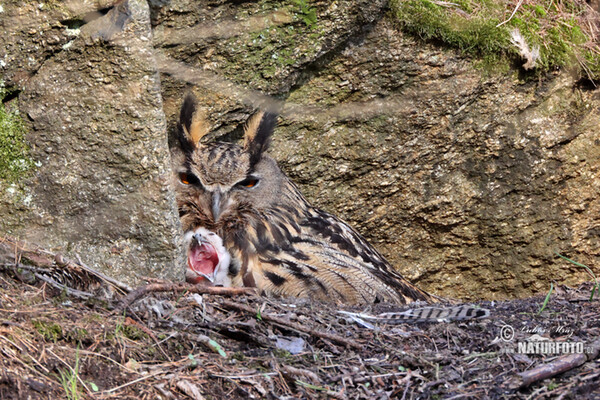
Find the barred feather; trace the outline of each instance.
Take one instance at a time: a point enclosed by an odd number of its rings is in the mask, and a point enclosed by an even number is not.
[[[425,322],[441,322],[460,321],[474,319],[482,319],[490,316],[490,310],[470,305],[461,305],[453,307],[423,307],[410,309],[400,312],[383,313],[378,315],[371,315],[360,313],[354,313],[343,311],[338,311],[339,313],[371,322],[387,324],[395,324]]]
[[[311,206],[291,181],[281,171],[274,160],[264,153],[268,145],[275,120],[273,114],[260,114],[247,125],[244,147],[229,143],[199,143],[196,147],[182,145],[181,149],[186,156],[184,164],[176,166],[176,173],[186,178],[176,183],[178,205],[183,227],[186,232],[202,227],[218,234],[231,257],[229,272],[233,286],[255,286],[268,295],[306,297],[350,303],[369,303],[384,301],[402,304],[417,300],[433,301],[432,297],[408,282],[358,233],[339,218]],[[196,115],[195,110],[189,106],[196,103],[187,99],[181,115],[188,119],[180,122],[180,127],[191,126],[196,122],[188,120],[190,115]],[[180,135],[186,136],[188,132],[180,128]]]

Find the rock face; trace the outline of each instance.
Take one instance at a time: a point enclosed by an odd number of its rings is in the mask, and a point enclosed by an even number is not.
[[[370,240],[403,274],[430,292],[450,297],[491,299],[524,296],[546,290],[551,280],[572,285],[587,279],[583,269],[557,258],[555,251],[592,267],[599,256],[600,194],[600,121],[599,91],[580,86],[564,71],[535,82],[520,77],[518,70],[506,75],[485,74],[458,53],[405,36],[386,12],[386,1],[255,1],[149,1],[150,21],[143,1],[122,2],[117,5],[82,3],[88,8],[39,10],[35,8],[5,6],[5,14],[27,16],[38,26],[32,36],[23,29],[9,41],[10,61],[26,63],[24,56],[11,54],[20,47],[30,60],[21,70],[8,62],[1,73],[10,85],[24,87],[19,96],[20,110],[30,118],[33,157],[42,164],[20,200],[3,193],[10,210],[0,211],[4,229],[52,246],[72,246],[82,257],[124,275],[157,273],[167,270],[158,260],[175,260],[176,224],[171,194],[164,190],[167,173],[165,130],[172,132],[184,91],[195,90],[214,129],[213,137],[222,140],[238,140],[247,117],[258,107],[280,107],[282,115],[271,152],[312,203],[343,218]],[[76,37],[72,26],[90,20]],[[107,15],[89,17],[89,12],[100,8]]]
[[[484,78],[466,61],[454,54],[405,38],[383,21],[357,46],[349,47],[296,93],[292,93],[288,100],[308,104],[346,95],[358,109],[357,117],[339,115],[339,119],[319,118],[302,126],[285,127],[276,145],[291,176],[304,184],[305,191],[320,205],[348,218],[406,275],[431,291],[462,298],[524,296],[547,289],[550,280],[573,284],[585,278],[585,271],[556,258],[556,251],[592,265],[600,250],[593,225],[598,204],[599,110],[598,93],[577,88],[570,77],[562,74],[539,83],[520,83],[514,76]],[[360,114],[361,104],[380,107],[373,99],[384,99],[382,106],[396,108],[380,115]],[[326,199],[339,199],[334,206]]]
[[[27,240],[81,257],[84,262],[107,271],[112,275],[126,282],[135,282],[135,275],[180,278],[182,261],[178,240],[180,233],[172,194],[168,189],[170,173],[159,79],[152,52],[148,7],[145,1],[121,2],[106,14],[81,27],[57,54],[42,62],[31,78],[27,79],[19,98],[21,113],[29,119],[29,140],[32,145],[31,155],[40,166],[21,191],[3,191],[2,230]]]

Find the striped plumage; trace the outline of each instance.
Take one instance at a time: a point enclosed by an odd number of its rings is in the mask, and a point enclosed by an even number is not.
[[[361,313],[355,313],[344,311],[338,311],[338,313],[346,315],[354,319],[358,318],[357,322],[361,322],[360,320],[377,323],[388,324],[397,324],[427,322],[442,322],[459,321],[488,318],[490,315],[490,310],[476,306],[466,304],[461,305],[441,307],[424,307],[408,309],[405,311],[384,313],[377,315],[372,315]]]
[[[207,123],[198,115],[195,98],[188,94],[182,106],[179,125],[179,145],[174,157],[177,163],[177,199],[184,231],[189,232],[201,227],[218,234],[231,257],[229,272],[232,285],[257,287],[266,294],[285,296],[307,297],[351,303],[368,303],[386,301],[403,304],[418,300],[433,300],[431,296],[412,285],[393,269],[382,256],[353,229],[335,216],[312,207],[295,186],[283,173],[272,158],[265,154],[275,123],[276,115],[260,112],[247,123],[243,147],[236,144],[216,142],[203,143],[199,140],[208,132]],[[190,259],[189,265],[204,264],[206,259]]]

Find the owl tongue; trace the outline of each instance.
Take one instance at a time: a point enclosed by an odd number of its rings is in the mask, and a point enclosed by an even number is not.
[[[212,281],[215,269],[219,261],[217,253],[215,249],[211,244],[206,242],[200,243],[195,242],[192,245],[188,253],[188,267],[195,272],[200,275],[199,280],[206,278]]]

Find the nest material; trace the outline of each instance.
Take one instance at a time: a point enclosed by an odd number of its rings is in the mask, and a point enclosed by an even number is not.
[[[134,290],[83,265],[46,251],[5,239],[0,245],[0,366],[0,399],[40,399],[57,398],[88,399],[330,398],[345,399],[438,398],[542,398],[598,391],[600,384],[598,356],[600,329],[600,307],[597,301],[588,301],[590,284],[576,290],[560,287],[542,313],[537,315],[544,297],[480,304],[491,310],[491,318],[481,320],[393,325],[363,324],[337,311],[376,314],[406,309],[381,303],[367,309],[299,300],[266,299],[243,289],[212,288],[160,281]],[[583,342],[591,352],[583,354],[546,355],[510,353],[511,345],[537,335],[542,340],[558,342]],[[513,327],[513,342],[503,340],[503,326]]]

